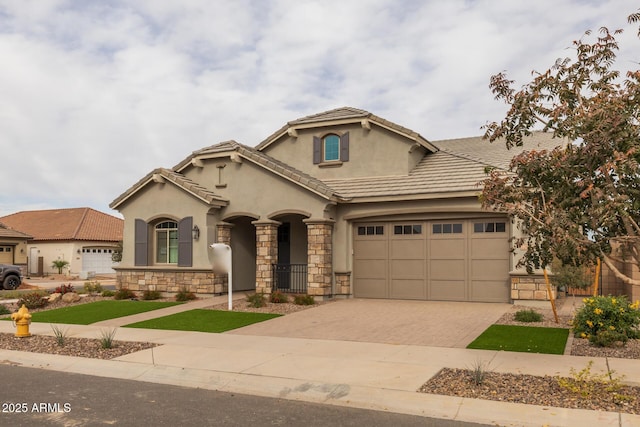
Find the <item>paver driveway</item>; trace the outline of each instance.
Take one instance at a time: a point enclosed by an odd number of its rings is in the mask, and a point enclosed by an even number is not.
[[[320,306],[228,332],[232,334],[356,341],[382,343],[464,348],[489,326],[511,308],[511,304],[501,303],[480,303],[360,299],[347,299],[328,303]]]

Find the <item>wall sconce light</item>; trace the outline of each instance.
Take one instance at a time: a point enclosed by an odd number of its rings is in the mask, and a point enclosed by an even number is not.
[[[193,240],[197,240],[196,241],[199,239],[200,233],[199,227],[196,225],[195,224],[192,230],[192,234]]]
[[[80,254],[81,252],[80,248],[79,250],[78,248],[77,253]]]

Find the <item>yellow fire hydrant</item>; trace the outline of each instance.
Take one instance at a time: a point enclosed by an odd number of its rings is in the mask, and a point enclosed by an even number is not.
[[[30,337],[29,326],[31,322],[31,315],[25,305],[23,304],[21,308],[15,313],[11,314],[11,319],[12,319],[17,328],[15,335],[15,337]]]

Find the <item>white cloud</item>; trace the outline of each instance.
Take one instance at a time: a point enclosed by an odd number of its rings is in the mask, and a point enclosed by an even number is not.
[[[187,0],[182,2],[151,0],[125,1],[0,1],[0,95],[0,154],[3,166],[0,184],[0,216],[24,209],[87,206],[109,212],[108,203],[155,167],[171,167],[192,151],[230,138],[253,146],[291,119],[345,105],[362,108],[435,139],[477,135],[485,121],[499,119],[506,108],[494,100],[488,89],[489,75],[505,70],[520,83],[528,81],[532,69],[545,70],[557,57],[567,55],[567,48],[588,29],[625,27],[628,31],[621,38],[620,66],[636,67],[636,29],[626,23],[626,15],[634,10],[625,0],[588,2],[565,0],[531,2],[454,0],[445,2],[366,0],[356,2],[289,0],[259,1]]]

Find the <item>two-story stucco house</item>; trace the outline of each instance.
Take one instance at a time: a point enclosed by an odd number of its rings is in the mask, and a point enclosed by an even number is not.
[[[511,250],[510,239],[518,232],[508,217],[481,209],[478,198],[487,165],[506,169],[515,152],[506,150],[503,144],[486,142],[479,137],[432,142],[415,132],[363,110],[344,107],[291,121],[253,148],[231,140],[196,151],[170,169],[154,169],[111,203],[125,218],[123,259],[117,270],[118,285],[135,290],[177,291],[183,286],[200,293],[225,293],[225,277],[212,273],[210,243],[229,243],[233,254],[233,289],[270,293],[275,288],[293,292],[304,292],[318,297],[341,296],[406,299],[505,302],[512,298],[512,282],[521,272],[513,271],[518,251]],[[550,149],[562,143],[543,133],[533,133],[524,149]]]

